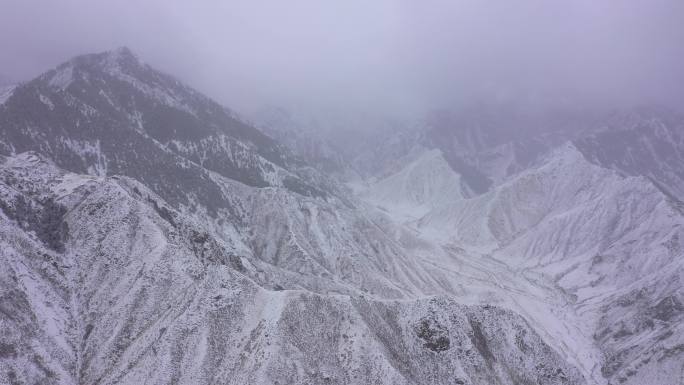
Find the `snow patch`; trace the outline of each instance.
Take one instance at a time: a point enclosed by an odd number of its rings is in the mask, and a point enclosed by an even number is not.
[[[55,107],[52,101],[46,96],[42,94],[40,94],[39,97],[40,101],[45,105],[51,110],[54,110]]]
[[[73,65],[67,65],[62,68],[58,68],[55,73],[48,82],[49,85],[57,89],[64,90],[72,83],[73,79]]]
[[[2,105],[11,97],[13,93],[16,88],[16,86],[9,86],[5,87],[0,87],[0,105]]]

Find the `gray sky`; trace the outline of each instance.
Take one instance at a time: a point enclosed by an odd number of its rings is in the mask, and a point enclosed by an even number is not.
[[[102,51],[126,44],[147,62],[177,77],[238,111],[247,112],[265,103],[307,109],[346,109],[414,113],[476,100],[525,100],[536,104],[577,103],[616,105],[643,103],[667,103],[680,108],[684,99],[684,1],[680,0],[460,0],[247,0],[243,1],[117,0],[0,0],[0,77],[24,81],[76,54]]]

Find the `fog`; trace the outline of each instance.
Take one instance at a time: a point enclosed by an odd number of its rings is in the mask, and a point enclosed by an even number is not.
[[[434,108],[448,108],[476,101],[514,101],[542,107],[550,105],[584,105],[614,107],[658,103],[680,108],[684,95],[684,4],[682,0],[559,1],[537,0],[516,1],[376,0],[372,1],[280,0],[221,1],[135,0],[102,1],[86,0],[0,0],[0,77],[15,81],[27,80],[77,54],[102,51],[126,45],[150,64],[176,76],[237,111],[247,113],[266,104],[298,109],[370,112],[394,115],[415,115]]]

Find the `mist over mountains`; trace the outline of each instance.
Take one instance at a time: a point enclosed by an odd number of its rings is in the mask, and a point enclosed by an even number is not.
[[[171,77],[148,66],[126,47],[102,53],[79,56],[9,90],[0,107],[1,238],[3,257],[0,377],[3,382],[71,384],[198,383],[577,384],[671,384],[681,380],[684,349],[683,262],[684,118],[662,107],[584,114],[574,110],[533,113],[495,104],[429,114],[423,119],[361,131],[355,139],[333,128],[346,122],[329,121],[326,130],[283,109],[268,108],[247,120]]]
[[[498,0],[485,4],[475,0],[433,0],[429,6],[406,0],[347,1],[329,4],[313,0],[297,0],[285,3],[271,0],[188,3],[175,0],[121,1],[109,3],[73,0],[58,3],[41,0],[10,0],[0,18],[0,69],[14,82],[31,80],[52,66],[71,57],[125,45],[142,55],[151,65],[173,75],[246,116],[268,104],[317,115],[419,117],[434,109],[463,108],[475,102],[495,103],[510,102],[541,109],[554,107],[609,108],[658,103],[682,111],[684,51],[681,41],[683,4],[678,0],[628,0],[599,4],[591,0],[578,0],[561,4],[539,0],[524,0],[515,4]]]
[[[0,265],[0,384],[122,385],[137,384],[671,385],[684,383],[684,98],[683,3],[674,0],[555,3],[533,0],[518,2],[435,1],[423,4],[405,1],[323,3],[311,0],[183,3],[175,1],[117,2],[23,0],[3,6],[0,19]]]

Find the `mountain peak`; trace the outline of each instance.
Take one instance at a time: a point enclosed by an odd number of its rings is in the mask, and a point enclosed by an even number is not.
[[[140,58],[127,47],[122,46],[115,49],[99,53],[89,54],[77,56],[61,64],[54,69],[42,75],[39,79],[47,82],[49,86],[56,89],[65,90],[70,86],[74,79],[86,77],[91,78],[94,74],[103,73],[119,77],[123,74],[135,77],[139,77],[139,72],[147,67]]]
[[[144,64],[137,55],[127,47],[123,46],[113,50],[107,51],[102,54],[96,55],[101,57],[101,59],[97,64],[106,71],[110,73],[129,73],[146,66]]]
[[[121,66],[126,67],[134,66],[135,67],[144,66],[144,64],[137,54],[135,54],[132,50],[125,46],[122,46],[107,52],[106,53],[107,58],[110,63],[114,63],[121,67]]]
[[[123,46],[115,49],[99,53],[89,54],[78,56],[57,67],[58,73],[60,69],[74,68],[84,72],[102,71],[111,74],[132,74],[147,67],[143,61],[131,50],[127,47]]]
[[[125,46],[120,46],[116,48],[108,52],[113,55],[124,56],[135,58],[137,59],[137,55],[133,53],[133,52],[129,47]]]

